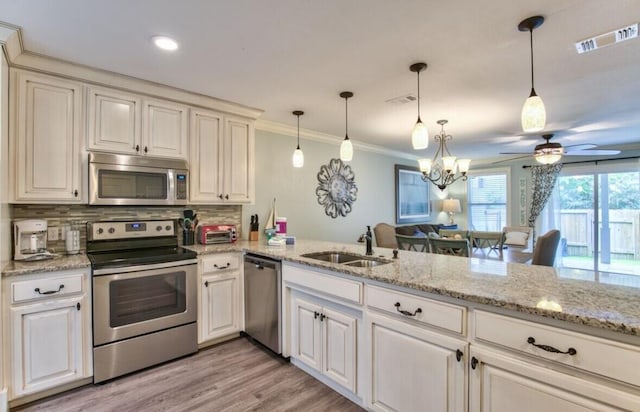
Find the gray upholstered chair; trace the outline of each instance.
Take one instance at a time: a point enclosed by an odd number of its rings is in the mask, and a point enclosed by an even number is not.
[[[425,236],[414,236],[396,235],[396,239],[399,249],[416,251],[421,252],[429,252],[429,238]]]
[[[398,245],[396,241],[396,234],[395,227],[386,223],[379,223],[373,228],[376,244],[378,247],[391,248],[398,248]]]
[[[470,256],[470,244],[468,239],[442,239],[430,238],[429,240],[431,247],[431,253],[459,256],[468,257]]]
[[[556,253],[560,239],[560,231],[554,229],[537,238],[532,257],[532,265],[536,265],[553,266],[555,259]]]

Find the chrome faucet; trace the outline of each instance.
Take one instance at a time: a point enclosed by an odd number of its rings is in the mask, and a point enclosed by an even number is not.
[[[372,233],[370,227],[371,226],[367,226],[367,231],[365,235],[366,249],[366,255],[373,255],[372,242]]]

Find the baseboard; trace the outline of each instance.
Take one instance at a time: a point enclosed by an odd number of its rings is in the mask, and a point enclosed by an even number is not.
[[[8,410],[8,405],[7,390],[8,389],[4,388],[0,392],[0,412],[7,412]]]

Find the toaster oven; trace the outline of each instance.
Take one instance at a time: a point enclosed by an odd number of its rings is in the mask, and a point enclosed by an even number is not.
[[[197,240],[201,244],[231,243],[237,241],[237,233],[236,226],[232,224],[217,224],[213,225],[201,225],[197,227]]]

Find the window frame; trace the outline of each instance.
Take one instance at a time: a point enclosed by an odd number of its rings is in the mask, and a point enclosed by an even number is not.
[[[505,205],[506,213],[506,224],[507,226],[511,225],[512,208],[511,185],[511,168],[507,167],[503,167],[501,168],[497,168],[475,169],[468,172],[468,178],[466,184],[466,204],[467,224],[470,231],[473,224],[471,210],[472,203],[470,197],[471,190],[470,186],[472,177],[485,176],[502,175],[506,175],[506,201]]]

